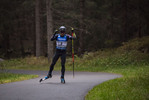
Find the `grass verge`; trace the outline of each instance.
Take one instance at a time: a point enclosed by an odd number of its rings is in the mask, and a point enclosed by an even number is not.
[[[106,72],[120,73],[124,76],[121,78],[120,78],[108,81],[96,86],[91,90],[88,93],[85,98],[85,100],[149,100],[149,72],[149,66],[139,66],[141,67],[128,66],[127,68],[123,69],[108,70]]]
[[[8,83],[13,82],[26,80],[38,77],[38,75],[31,75],[19,74],[15,74],[2,72],[0,74],[0,84]]]

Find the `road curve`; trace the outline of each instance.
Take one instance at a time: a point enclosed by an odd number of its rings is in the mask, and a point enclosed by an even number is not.
[[[72,72],[67,71],[65,75],[66,84],[61,84],[60,81],[60,71],[54,71],[53,73],[53,77],[41,83],[39,83],[39,79],[44,77],[47,73],[47,71],[32,71],[14,70],[8,70],[8,72],[17,73],[30,74],[34,74],[39,75],[39,78],[32,79],[23,81],[10,83],[4,84],[0,84],[0,100],[84,100],[84,97],[90,89],[91,89],[96,85],[108,80],[121,77],[121,75],[112,74],[108,73],[94,72],[75,72],[75,76],[73,79]]]

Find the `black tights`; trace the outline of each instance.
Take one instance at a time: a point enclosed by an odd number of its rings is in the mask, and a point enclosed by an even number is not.
[[[48,75],[52,75],[52,72],[54,68],[54,66],[59,58],[60,56],[61,58],[61,67],[62,65],[61,72],[61,77],[64,78],[65,71],[65,67],[66,55],[66,50],[59,50],[57,49],[52,61],[52,64],[50,66],[50,71],[49,69]]]

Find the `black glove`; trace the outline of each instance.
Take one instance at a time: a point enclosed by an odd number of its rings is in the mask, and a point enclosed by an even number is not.
[[[55,30],[54,33],[54,35],[58,33],[58,30]]]
[[[74,28],[71,28],[71,31],[74,32]]]

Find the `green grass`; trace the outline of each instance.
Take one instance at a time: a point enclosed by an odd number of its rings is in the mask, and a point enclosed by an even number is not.
[[[13,82],[19,81],[26,80],[38,77],[38,75],[31,75],[19,74],[15,74],[3,72],[1,72],[0,75],[0,84],[8,83]]]
[[[89,92],[86,96],[85,99],[88,100],[148,100],[149,98],[149,66],[137,66],[139,67],[133,66],[127,66],[127,67],[123,69],[108,70],[105,72],[120,73],[124,76],[121,78],[120,78],[108,81],[101,84],[97,86],[96,86],[91,90]]]
[[[20,58],[14,59],[6,60],[0,63],[0,68],[3,69],[16,69],[31,70],[47,70],[49,65],[47,58],[43,57],[35,58],[37,57],[27,57],[25,58]]]
[[[87,52],[81,57],[75,56],[75,71],[80,71],[99,72],[104,72],[115,73],[123,75],[123,77],[105,82],[96,86],[91,90],[89,92],[84,99],[89,100],[149,100],[149,52],[148,54],[149,46],[149,37],[142,37],[144,38],[135,39],[125,43],[123,43],[123,46],[119,47],[120,48],[100,50],[96,52]],[[43,57],[35,58],[37,57],[26,57],[28,58],[14,59],[2,62],[0,65],[2,69],[16,69],[35,70],[49,70],[49,67],[50,63],[48,63],[47,58]],[[72,71],[72,59],[68,57],[67,59],[66,66],[66,70]],[[54,69],[55,70],[59,70],[61,69],[60,60],[59,60],[56,65]]]

